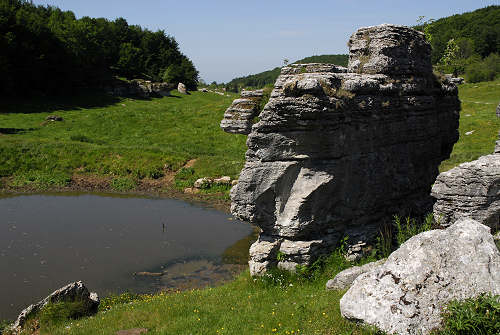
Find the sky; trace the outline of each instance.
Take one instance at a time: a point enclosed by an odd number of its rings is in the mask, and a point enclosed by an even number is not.
[[[200,73],[200,78],[209,84],[213,81],[227,82],[234,78],[257,73],[283,65],[283,60],[288,59],[292,62],[308,56],[326,54],[348,54],[347,42],[351,34],[361,27],[389,23],[413,26],[419,16],[436,19],[466,12],[492,5],[500,5],[500,0],[331,0],[327,1],[305,0],[252,0],[248,1],[228,0],[87,0],[33,0],[34,4],[55,6],[65,10],[72,10],[78,18],[85,16],[96,17],[103,17],[113,20],[119,17],[125,18],[129,24],[138,25],[154,31],[161,29],[175,38],[179,45],[181,52],[191,59]]]

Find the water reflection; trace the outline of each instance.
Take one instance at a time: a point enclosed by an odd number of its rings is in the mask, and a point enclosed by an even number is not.
[[[151,292],[159,288],[172,287],[193,281],[193,277],[206,278],[208,283],[223,272],[225,266],[219,264],[224,250],[250,234],[252,230],[250,226],[236,221],[228,220],[229,215],[213,210],[199,207],[180,201],[169,199],[113,198],[93,195],[68,196],[28,195],[0,199],[0,294],[0,318],[12,318],[24,307],[71,281],[83,280],[90,289],[102,295],[129,290],[135,292]],[[161,274],[161,276],[140,276],[133,273],[148,272]]]

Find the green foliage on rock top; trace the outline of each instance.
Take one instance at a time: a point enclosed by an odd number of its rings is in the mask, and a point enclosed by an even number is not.
[[[281,67],[276,67],[276,68],[256,74],[246,76],[233,79],[224,86],[232,92],[239,92],[243,88],[255,89],[264,87],[268,85],[273,85],[281,71]],[[348,60],[348,55],[341,54],[337,55],[317,55],[304,58],[293,63],[298,63],[302,64],[309,63],[329,63],[341,66],[347,66]]]
[[[36,6],[32,2],[23,0],[0,0],[0,93],[10,95],[36,93],[66,93],[71,89],[98,86],[117,75],[133,78],[144,78],[160,82],[167,68],[180,67],[182,76],[173,78],[184,83],[191,89],[197,87],[198,73],[189,59],[179,51],[178,45],[174,38],[161,30],[154,32],[135,25],[129,25],[125,19],[121,18],[111,21],[104,18],[96,18],[84,17],[77,19],[72,11],[63,11],[53,6]]]

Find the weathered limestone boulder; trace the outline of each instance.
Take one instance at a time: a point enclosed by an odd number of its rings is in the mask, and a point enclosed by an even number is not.
[[[215,184],[224,184],[228,185],[231,184],[231,178],[228,176],[223,176],[219,178],[215,178],[214,181]]]
[[[440,325],[442,308],[452,300],[460,300],[477,296],[482,293],[500,294],[500,253],[496,246],[490,233],[490,228],[471,219],[464,218],[444,230],[435,230],[424,232],[409,239],[397,250],[390,255],[385,263],[366,273],[359,276],[340,301],[341,314],[346,318],[363,322],[373,325],[390,334],[426,334]]]
[[[188,94],[187,88],[186,88],[185,84],[181,83],[179,83],[177,89],[179,93],[184,94]]]
[[[199,189],[202,188],[208,188],[214,181],[213,179],[206,177],[205,177],[197,179],[194,183],[194,187]]]
[[[263,90],[247,91],[243,90],[239,99],[234,100],[230,107],[226,111],[220,125],[223,130],[229,133],[244,134],[248,134],[250,133],[254,118],[260,113],[259,107],[263,96]]]
[[[368,263],[362,266],[354,266],[338,273],[335,277],[327,282],[326,287],[327,290],[344,290],[349,288],[357,277],[364,273],[368,272],[385,263],[386,259],[384,259],[374,262]]]
[[[100,302],[98,295],[95,293],[91,293],[81,281],[77,281],[69,284],[55,291],[44,299],[36,303],[31,305],[22,311],[11,328],[15,331],[19,331],[30,317],[34,315],[49,303],[64,302],[72,302],[79,301],[83,303],[84,309],[82,312],[86,315],[91,315],[96,313]]]
[[[372,74],[407,75],[428,73],[432,70],[429,46],[420,32],[401,26],[383,24],[378,26],[372,27],[361,28],[355,33],[351,37],[348,44],[350,49],[349,60],[349,72]]]
[[[474,161],[464,163],[450,170],[440,174],[432,188],[432,196],[437,199],[433,209],[434,217],[439,221],[442,226],[448,226],[461,217],[469,217],[493,228],[496,230],[500,229],[500,153],[494,153],[494,154],[483,156]]]
[[[252,275],[261,274],[273,266],[290,269],[299,264],[311,264],[319,255],[331,252],[341,237],[348,235],[351,240],[360,245],[378,233],[379,228],[396,213],[411,212],[413,216],[430,211],[432,207],[430,189],[436,178],[441,161],[448,158],[454,144],[458,139],[458,124],[460,105],[455,84],[440,81],[433,75],[430,59],[430,48],[421,33],[403,26],[383,25],[359,29],[350,39],[351,48],[349,69],[329,64],[294,64],[284,67],[274,86],[270,99],[259,116],[259,122],[253,125],[247,140],[246,162],[237,184],[231,191],[231,212],[237,218],[258,225],[262,230],[261,236],[250,249],[250,267]]]

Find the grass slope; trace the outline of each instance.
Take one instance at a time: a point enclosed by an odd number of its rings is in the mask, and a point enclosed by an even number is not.
[[[95,174],[114,178],[125,177],[133,181],[145,178],[159,178],[170,171],[176,171],[190,159],[198,158],[194,171],[189,177],[230,175],[235,178],[243,166],[246,136],[226,134],[220,130],[219,124],[225,110],[235,96],[222,96],[211,93],[194,92],[187,96],[174,93],[172,97],[156,98],[149,100],[121,99],[105,102],[106,96],[89,95],[55,103],[45,99],[34,102],[13,102],[0,105],[0,177],[12,177],[5,182],[14,187],[31,184],[36,188],[67,185],[73,174]],[[52,113],[63,117],[63,122],[46,122],[45,118]],[[78,101],[85,99],[96,100],[80,108]]]
[[[459,141],[455,144],[452,152],[450,158],[442,163],[440,167],[441,172],[451,169],[461,163],[474,160],[481,156],[489,154],[493,152],[500,127],[500,118],[496,117],[495,110],[500,101],[500,80],[489,82],[484,82],[472,84],[464,84],[459,87],[459,97],[462,103],[461,107],[459,132],[460,136]]]

